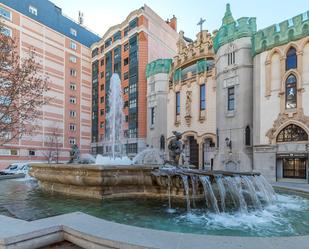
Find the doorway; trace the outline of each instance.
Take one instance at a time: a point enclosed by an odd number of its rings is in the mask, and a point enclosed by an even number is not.
[[[195,166],[198,167],[199,165],[199,146],[197,142],[194,138],[195,137],[192,136],[188,137],[189,143],[190,159],[190,164]]]
[[[291,178],[302,179],[306,179],[307,158],[284,158],[283,161],[283,178]]]

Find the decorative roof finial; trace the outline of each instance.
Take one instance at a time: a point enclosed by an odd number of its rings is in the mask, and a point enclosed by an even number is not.
[[[202,32],[203,28],[203,24],[206,20],[207,19],[200,18],[199,23],[198,21],[197,25],[200,26],[200,32]]]
[[[226,11],[224,16],[222,20],[222,25],[229,24],[229,23],[233,23],[234,21],[234,19],[231,12],[230,5],[228,2],[226,5]]]

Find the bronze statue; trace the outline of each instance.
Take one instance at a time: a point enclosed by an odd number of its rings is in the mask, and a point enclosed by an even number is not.
[[[182,138],[182,134],[176,131],[173,131],[173,134],[176,136],[170,142],[168,146],[169,152],[170,161],[173,165],[178,166],[179,164],[180,155],[182,154],[183,149],[183,145],[181,141],[179,140]]]
[[[80,160],[80,151],[77,145],[75,143],[71,148],[70,155],[70,159],[69,163],[78,163]]]

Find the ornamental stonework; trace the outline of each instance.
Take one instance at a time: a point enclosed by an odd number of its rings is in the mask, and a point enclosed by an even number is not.
[[[186,94],[186,112],[185,119],[188,126],[191,124],[191,119],[192,117],[191,112],[192,96],[192,91],[187,91]]]
[[[204,30],[197,34],[197,40],[193,41],[189,39],[184,36],[184,32],[182,31],[179,32],[179,38],[177,42],[178,54],[174,59],[173,66],[174,70],[182,65],[187,63],[192,60],[200,58],[205,58],[206,56],[210,56],[214,57],[213,44],[212,35],[206,30]]]
[[[303,109],[300,109],[298,112],[293,115],[293,117],[289,117],[289,115],[284,113],[280,113],[278,116],[278,117],[274,122],[273,127],[267,131],[266,135],[269,139],[270,142],[274,140],[275,138],[275,136],[281,126],[289,121],[295,121],[301,123],[306,126],[309,127],[309,117],[305,115],[304,114]]]

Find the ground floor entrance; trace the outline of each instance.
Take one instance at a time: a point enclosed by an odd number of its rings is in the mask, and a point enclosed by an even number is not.
[[[283,178],[289,178],[306,179],[307,175],[307,159],[305,158],[284,158],[283,161]]]
[[[277,178],[282,179],[287,179],[304,180],[308,179],[308,156],[305,154],[278,154],[277,157]]]
[[[189,163],[194,166],[199,167],[199,146],[197,142],[193,136],[191,136],[188,138],[189,142],[189,150],[190,156]]]

